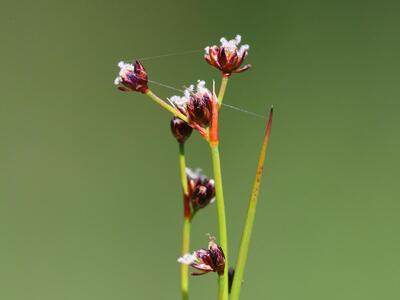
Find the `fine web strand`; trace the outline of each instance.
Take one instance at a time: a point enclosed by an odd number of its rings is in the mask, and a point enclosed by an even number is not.
[[[221,105],[231,109],[236,110],[243,113],[254,116],[255,117],[261,118],[263,119],[267,119],[266,116],[261,115],[254,112],[243,109],[242,108],[231,105],[225,103],[221,103],[223,104]]]
[[[163,58],[175,56],[179,56],[198,53],[204,51],[204,49],[197,49],[195,50],[190,50],[181,52],[177,52],[165,54],[153,56],[137,58],[136,58],[132,60],[145,61],[150,60]]]
[[[144,61],[168,57],[185,55],[197,53],[202,52],[205,50],[203,49],[197,49],[195,50],[191,50],[171,53],[153,56],[138,58],[135,60]],[[256,117],[264,119],[266,119],[266,117],[262,115],[242,108],[224,103],[222,103],[222,106],[250,115]],[[161,86],[168,89],[184,93],[184,90],[176,88],[172,86],[166,84],[151,80],[148,80],[148,82]]]
[[[245,109],[235,106],[224,103],[222,103],[222,106],[244,113],[252,116],[264,119],[266,119],[266,117],[262,115]],[[160,86],[161,86],[168,89],[184,93],[184,90],[176,88],[172,86],[155,81],[151,80],[149,80],[147,81]]]

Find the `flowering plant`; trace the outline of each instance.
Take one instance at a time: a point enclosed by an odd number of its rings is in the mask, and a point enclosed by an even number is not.
[[[179,165],[183,198],[183,205],[184,211],[183,220],[182,255],[178,260],[181,265],[181,287],[183,300],[189,299],[189,265],[197,270],[191,275],[202,275],[214,272],[218,275],[219,290],[218,295],[219,300],[235,300],[239,299],[250,242],[257,204],[258,196],[272,122],[272,108],[271,108],[249,204],[238,256],[235,269],[228,258],[228,241],[225,208],[219,150],[218,117],[229,78],[232,74],[244,72],[252,66],[243,63],[248,54],[249,46],[245,45],[239,46],[242,37],[238,34],[232,41],[221,37],[221,46],[206,46],[204,58],[210,65],[221,71],[222,77],[218,97],[215,92],[215,82],[211,89],[207,88],[205,81],[199,80],[196,85],[191,85],[183,91],[183,95],[176,95],[164,100],[157,96],[148,86],[149,81],[147,72],[142,64],[138,60],[133,64],[122,62],[118,64],[120,70],[115,82],[119,90],[126,92],[139,92],[148,96],[163,108],[174,114],[170,124],[172,133],[179,145]],[[209,206],[215,199],[218,219],[218,245],[216,238],[210,236],[208,247],[190,253],[190,235],[192,219],[196,216],[199,211]],[[186,167],[185,144],[192,134],[193,130],[198,131],[210,147],[214,179],[209,178],[202,174],[200,169],[191,169]]]

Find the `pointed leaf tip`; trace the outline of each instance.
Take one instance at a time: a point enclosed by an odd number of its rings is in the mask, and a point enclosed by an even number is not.
[[[261,149],[257,168],[249,203],[245,225],[243,230],[241,242],[236,266],[235,275],[233,279],[231,294],[231,300],[238,300],[240,292],[241,286],[243,280],[244,270],[247,260],[250,242],[253,228],[260,188],[268,146],[269,138],[272,124],[273,108],[271,105],[271,107],[262,146]]]

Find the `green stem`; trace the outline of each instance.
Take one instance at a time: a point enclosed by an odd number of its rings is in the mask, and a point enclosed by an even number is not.
[[[188,185],[186,171],[185,151],[183,143],[179,143],[179,154],[180,176],[183,194],[184,213],[184,217],[182,237],[182,255],[189,253],[190,249],[190,236],[191,224],[190,209],[188,201]],[[181,264],[181,284],[182,300],[189,300],[189,266],[185,264]]]
[[[222,79],[218,96],[218,103],[220,107],[222,104],[223,99],[226,89],[228,83],[229,75],[224,74],[222,78]]]
[[[185,264],[181,264],[181,285],[182,299],[184,300],[188,300],[189,298],[189,266]],[[185,218],[184,221],[183,225],[182,246],[182,255],[186,255],[189,251],[190,243],[190,237],[191,223],[190,219]]]
[[[240,291],[242,283],[244,272],[245,267],[247,259],[251,236],[256,212],[258,196],[260,187],[267,150],[269,138],[272,122],[272,118],[273,112],[271,108],[269,119],[260,154],[256,175],[249,203],[246,220],[242,236],[235,272],[234,278],[233,280],[230,300],[238,300],[240,295]]]
[[[222,178],[221,171],[220,158],[218,146],[218,143],[210,143],[211,152],[214,174],[215,187],[216,195],[216,199],[218,219],[219,229],[219,246],[223,249],[225,256],[225,270],[223,275],[219,277],[219,300],[228,300],[228,256],[227,233],[226,220],[224,199],[223,192]]]
[[[179,111],[170,105],[168,104],[155,94],[149,89],[148,89],[145,94],[147,95],[154,101],[162,107],[170,112],[175,116],[178,117],[184,121],[188,123],[189,123],[188,118],[183,114]]]
[[[186,171],[185,149],[183,143],[179,143],[179,156],[180,172],[180,176],[182,188],[184,194],[185,196],[188,192],[188,185]]]

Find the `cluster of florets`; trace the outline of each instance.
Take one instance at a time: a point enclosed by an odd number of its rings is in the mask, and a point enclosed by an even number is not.
[[[191,274],[193,275],[202,275],[211,272],[217,272],[219,276],[224,274],[225,264],[225,256],[222,248],[218,246],[215,242],[215,238],[211,237],[207,249],[202,249],[186,254],[178,259],[178,263],[187,264],[200,271]]]
[[[189,87],[184,90],[183,96],[172,96],[169,100],[172,105],[182,113],[188,117],[190,122],[197,124],[203,127],[208,127],[211,121],[212,109],[212,102],[215,95],[209,90],[205,87],[206,81],[198,80],[196,87],[194,85],[190,85]]]
[[[182,146],[196,128],[208,140],[209,131],[213,132],[213,114],[218,112],[219,104],[213,88],[212,92],[206,88],[205,81],[199,80],[196,85],[191,85],[184,90],[182,96],[173,96],[168,99],[169,104],[154,95],[148,86],[148,75],[143,65],[137,60],[133,65],[122,61],[117,64],[120,69],[119,73],[115,80],[115,84],[119,90],[126,92],[134,91],[147,94],[162,106],[173,112],[174,116],[170,123],[172,134]],[[232,40],[221,38],[221,46],[209,46],[205,48],[204,58],[208,63],[222,72],[224,77],[247,70],[252,66],[248,64],[242,66],[244,60],[248,54],[249,46],[245,45],[239,46],[242,37],[238,35]],[[203,175],[199,169],[194,170],[186,169],[188,191],[185,197],[189,216],[193,216],[198,210],[204,208],[215,200],[215,187],[214,180]],[[201,271],[193,275],[201,275],[213,271],[223,276],[225,267],[225,258],[223,250],[215,242],[215,238],[210,238],[208,248],[195,251],[191,254],[187,254],[177,260],[181,263],[189,265]],[[229,276],[231,282],[233,275],[231,270]]]
[[[118,63],[120,71],[114,82],[118,89],[126,92],[131,91],[135,91],[140,92],[145,94],[148,89],[148,76],[142,64],[138,61],[135,62],[135,64],[129,64],[122,61]]]
[[[174,118],[171,122],[171,128],[174,135],[180,143],[184,143],[193,131],[189,127],[197,129],[204,137],[212,119],[213,109],[212,101],[217,101],[216,94],[205,87],[205,81],[199,80],[196,86],[192,85],[185,89],[182,96],[173,96],[169,99],[170,105],[187,118],[188,122]],[[221,46],[214,45],[206,47],[204,57],[207,62],[222,72],[227,77],[233,73],[239,73],[251,68],[249,64],[242,66],[244,60],[248,54],[249,46],[245,45],[239,46],[242,37],[238,34],[234,39],[230,40],[224,38],[220,38]],[[132,64],[121,61],[117,64],[120,69],[119,73],[115,80],[115,84],[119,90],[127,92],[132,91],[147,93],[149,92],[148,81],[148,76],[146,71],[142,64],[138,61]]]
[[[239,47],[241,40],[241,36],[237,35],[234,39],[228,41],[228,40],[222,37],[220,41],[221,43],[220,47],[215,45],[210,47],[205,47],[205,54],[204,58],[208,63],[221,71],[224,75],[228,76],[234,73],[239,73],[247,70],[252,66],[248,64],[242,67],[241,65],[248,54],[249,47],[250,46],[246,44]]]
[[[196,169],[194,170],[187,168],[186,171],[188,183],[188,196],[191,206],[193,214],[200,209],[205,208],[209,204],[215,202],[215,187],[214,180],[209,178],[202,174],[201,169]]]
[[[223,74],[228,76],[234,73],[239,73],[249,69],[252,65],[248,64],[242,66],[244,59],[248,56],[249,46],[247,44],[239,46],[241,42],[241,35],[236,35],[235,39],[228,40],[224,37],[220,39],[221,45],[207,46],[205,49],[205,53],[204,58],[209,64],[220,70]],[[119,74],[115,80],[115,83],[121,91],[136,91],[146,93],[148,89],[148,75],[142,64],[138,60],[133,64],[126,63],[122,61],[117,64],[120,70]],[[188,89],[185,93],[187,99],[193,90]],[[180,99],[184,101],[186,99]]]

